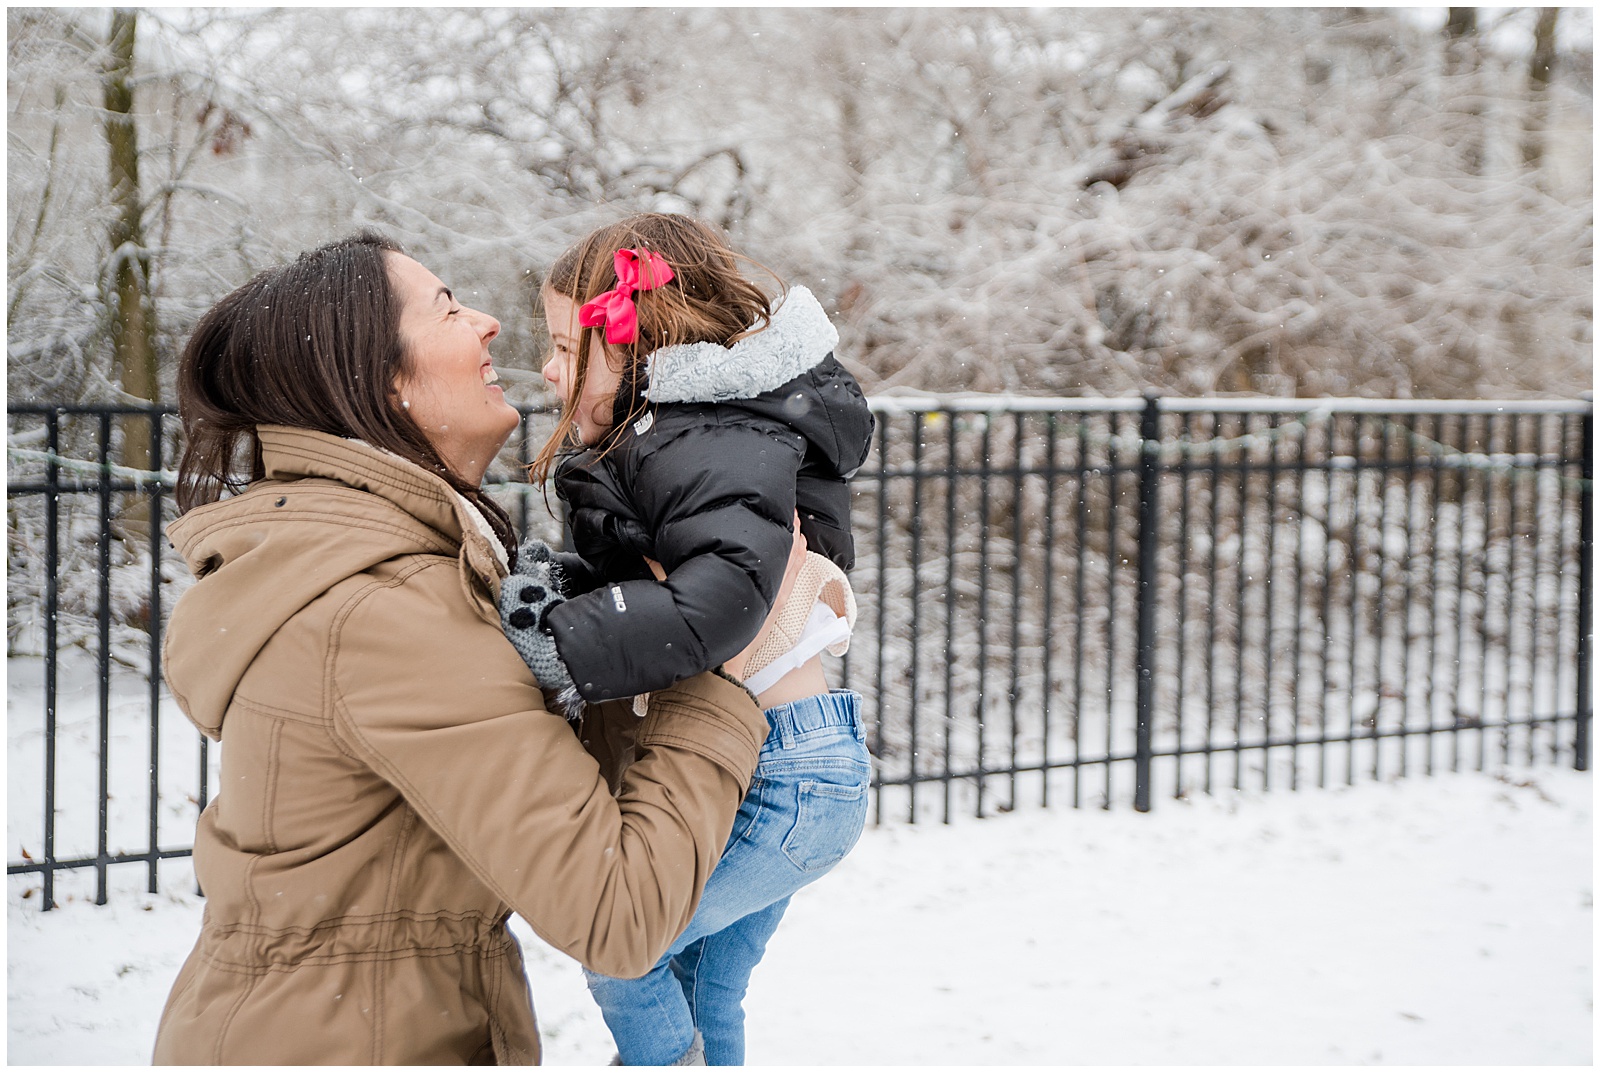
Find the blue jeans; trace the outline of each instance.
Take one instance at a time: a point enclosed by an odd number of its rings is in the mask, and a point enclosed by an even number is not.
[[[654,968],[640,979],[618,979],[584,971],[587,983],[613,1035],[623,1065],[669,1065],[689,1050],[696,1028],[702,1033],[708,1065],[740,1065],[744,1061],[744,997],[750,977],[794,892],[830,871],[856,843],[865,824],[871,764],[859,715],[860,695],[837,689],[765,711],[771,728],[722,857],[708,881],[691,922]]]

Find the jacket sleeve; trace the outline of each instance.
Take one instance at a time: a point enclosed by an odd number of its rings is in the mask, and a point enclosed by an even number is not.
[[[343,743],[391,784],[466,865],[546,941],[599,973],[630,978],[647,972],[687,924],[724,845],[750,779],[767,726],[760,712],[738,686],[709,674],[658,694],[635,739],[636,756],[614,797],[598,765],[565,721],[545,710],[537,683],[500,631],[462,599],[454,563],[436,565],[401,585],[377,586],[348,605],[335,628],[329,666],[334,696],[334,731]],[[404,665],[417,667],[416,674],[394,674]]]
[[[556,646],[581,696],[591,703],[650,692],[715,667],[748,645],[760,628],[780,586],[791,545],[797,475],[804,457],[800,436],[779,426],[741,422],[697,427],[654,446],[638,464],[632,495],[667,576],[666,581],[640,580],[616,582],[559,605],[547,617]]]

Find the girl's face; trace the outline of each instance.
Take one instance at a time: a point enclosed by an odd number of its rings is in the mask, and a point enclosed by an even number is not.
[[[573,405],[575,430],[581,443],[586,446],[596,444],[612,426],[614,401],[621,381],[620,363],[614,367],[596,332],[583,329],[578,322],[579,302],[547,289],[541,294],[551,341],[551,353],[543,368],[543,376],[564,402]],[[581,370],[587,366],[581,397],[574,399],[571,392]],[[587,337],[588,351],[580,357],[579,348]]]
[[[463,306],[437,277],[414,259],[389,252],[385,258],[391,282],[401,301],[399,331],[411,368],[393,384],[407,410],[442,459],[457,474],[473,484],[479,483],[493,458],[518,424],[519,414],[505,399],[487,346],[500,332],[499,322],[490,315]]]

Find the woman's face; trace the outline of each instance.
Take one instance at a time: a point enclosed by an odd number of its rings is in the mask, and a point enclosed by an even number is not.
[[[621,382],[620,366],[613,367],[596,333],[583,330],[578,321],[579,303],[547,288],[542,295],[551,342],[551,353],[543,368],[543,376],[564,402],[572,401],[570,393],[579,371],[578,349],[587,335],[589,342],[587,370],[582,394],[574,407],[574,427],[581,443],[587,446],[596,443],[612,427],[614,398]]]
[[[391,253],[385,255],[391,281],[401,301],[399,330],[411,371],[397,378],[394,386],[407,410],[443,460],[456,473],[474,485],[481,482],[484,472],[519,422],[519,413],[504,399],[487,345],[499,334],[500,326],[494,317],[463,306],[431,271],[409,257]]]

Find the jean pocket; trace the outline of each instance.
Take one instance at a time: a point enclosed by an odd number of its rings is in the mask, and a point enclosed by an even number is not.
[[[847,785],[808,779],[800,780],[797,785],[798,800],[795,825],[781,844],[783,853],[800,871],[821,872],[833,868],[853,847],[863,831],[868,805],[868,778]]]

